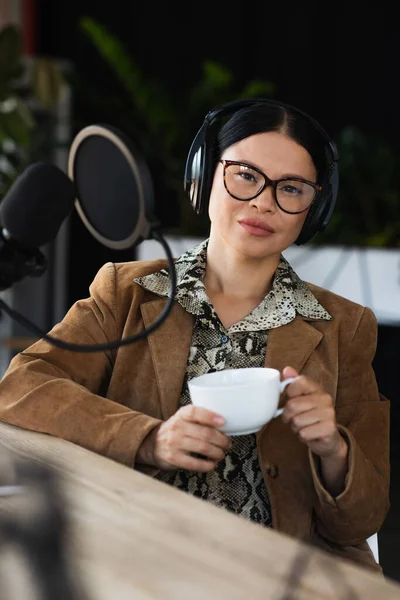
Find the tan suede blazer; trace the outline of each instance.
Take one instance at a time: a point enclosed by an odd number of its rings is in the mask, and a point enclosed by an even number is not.
[[[273,527],[279,531],[372,567],[376,567],[365,540],[380,529],[389,508],[389,401],[379,395],[371,362],[375,352],[377,331],[376,319],[370,310],[310,284],[310,288],[318,300],[333,317],[332,321],[307,319],[298,315],[291,323],[269,331],[265,365],[280,369],[289,365],[320,383],[335,400],[338,423],[349,444],[349,469],[344,492],[334,499],[323,487],[318,474],[318,461],[280,418],[274,419],[257,434],[260,465],[271,502]],[[162,420],[166,420],[177,410],[192,336],[193,318],[176,302],[165,322],[145,339],[112,351],[87,354],[61,350],[42,340],[13,359],[0,384],[0,419],[23,428],[44,432],[63,438],[129,466],[135,466],[135,454],[144,437]],[[133,283],[133,278],[157,271],[168,265],[162,260],[103,265],[91,286],[90,298],[77,302],[69,311],[64,320],[53,329],[52,334],[70,342],[87,344],[102,343],[134,335],[152,323],[162,311],[167,301]]]

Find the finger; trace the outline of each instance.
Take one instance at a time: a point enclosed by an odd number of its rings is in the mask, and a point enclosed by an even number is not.
[[[181,445],[181,449],[186,452],[200,454],[205,457],[215,462],[219,462],[225,458],[225,452],[221,448],[210,443],[204,440],[194,438],[185,436],[182,441]]]
[[[190,422],[185,422],[184,435],[190,437],[205,441],[219,447],[225,451],[231,448],[232,444],[232,439],[214,427],[205,426]]]
[[[187,405],[179,410],[179,415],[181,419],[188,422],[192,422],[215,427],[223,425],[225,421],[221,416],[214,412],[203,408],[192,405]]]
[[[190,471],[199,472],[205,473],[215,469],[216,465],[216,462],[209,460],[202,459],[193,457],[190,455],[183,452],[178,453],[174,466],[178,469],[182,469]]]
[[[333,409],[327,407],[325,408],[312,410],[297,414],[292,418],[290,422],[292,426],[295,431],[299,431],[304,428],[319,422],[329,421],[336,425],[335,417],[335,413]]]
[[[299,375],[287,388],[287,396],[291,398],[298,396],[310,394],[323,391],[320,385],[316,382],[308,377],[303,375]]]
[[[320,408],[331,407],[333,408],[333,402],[331,396],[327,394],[316,393],[318,394],[312,394],[294,397],[288,400],[284,408],[284,412],[282,416],[283,420],[287,422],[291,420],[295,415],[312,410]]]
[[[299,376],[299,373],[293,368],[289,366],[288,366],[283,369],[282,374],[283,379],[291,378],[295,378]]]
[[[324,438],[329,439],[337,430],[336,426],[333,422],[327,421],[315,423],[307,427],[305,427],[298,432],[298,435],[303,441],[308,442],[319,440],[323,441]]]

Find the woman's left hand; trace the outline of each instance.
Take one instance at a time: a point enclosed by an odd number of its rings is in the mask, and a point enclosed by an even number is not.
[[[288,400],[282,414],[283,421],[289,424],[298,436],[310,449],[314,453],[322,458],[346,456],[348,450],[346,441],[339,432],[336,421],[336,415],[332,397],[317,383],[308,377],[299,374],[292,367],[285,367],[282,373],[284,379],[291,377],[297,378],[287,388]]]

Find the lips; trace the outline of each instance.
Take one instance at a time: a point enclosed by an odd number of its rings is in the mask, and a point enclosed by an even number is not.
[[[243,219],[238,222],[241,226],[251,233],[257,235],[268,235],[276,232],[275,230],[264,222],[258,219]]]

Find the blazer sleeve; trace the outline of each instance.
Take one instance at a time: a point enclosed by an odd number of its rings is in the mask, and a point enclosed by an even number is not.
[[[356,545],[378,531],[382,525],[389,508],[389,489],[390,473],[389,450],[390,422],[389,401],[379,394],[372,362],[375,353],[377,340],[377,324],[375,316],[370,309],[364,307],[352,339],[346,342],[346,350],[341,353],[336,402],[336,416],[339,430],[349,445],[348,469],[343,492],[336,497],[332,497],[323,485],[319,473],[319,460],[310,452],[310,461],[316,494],[315,506],[317,531],[325,538],[339,545]]]
[[[44,340],[40,340],[25,351],[14,357],[0,383],[0,420],[22,428],[45,433],[70,441],[88,449],[130,466],[134,465],[136,453],[142,441],[149,432],[162,421],[105,398],[115,358],[115,350],[86,353],[61,349]],[[54,337],[76,344],[103,344],[120,338],[121,334],[116,315],[116,276],[114,263],[107,263],[98,272],[90,288],[90,297],[73,305],[61,323],[55,326],[50,333]]]

